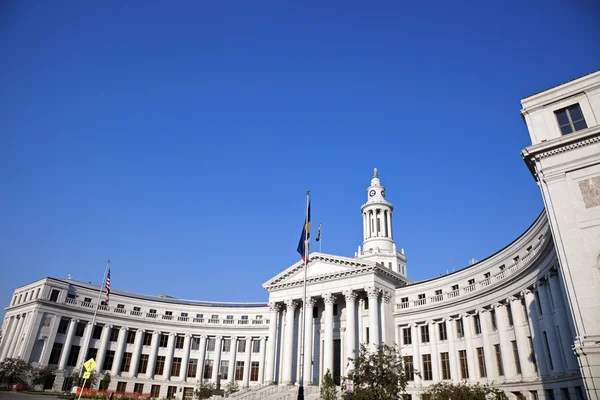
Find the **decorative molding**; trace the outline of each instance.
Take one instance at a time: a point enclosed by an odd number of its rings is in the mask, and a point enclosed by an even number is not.
[[[316,304],[317,300],[315,298],[311,297],[307,297],[306,302],[306,306],[309,307],[314,307]]]
[[[270,313],[271,312],[278,312],[281,310],[281,306],[279,303],[273,302],[269,302],[268,304]]]
[[[323,300],[326,305],[333,305],[335,302],[336,298],[333,294],[329,293],[323,293],[322,296]]]
[[[374,298],[374,299],[378,298],[379,294],[380,294],[381,290],[379,287],[375,286],[368,286],[364,288],[364,289],[367,294],[367,297],[370,298]]]
[[[292,299],[288,299],[284,301],[284,302],[286,306],[286,309],[293,312],[297,308],[298,304]]]
[[[347,303],[352,302],[353,302],[358,298],[358,294],[351,289],[347,289],[349,290],[344,290],[342,293]]]
[[[386,290],[384,290],[382,291],[383,295],[383,299],[386,304],[392,303],[391,302],[391,300],[393,296],[391,292]]]

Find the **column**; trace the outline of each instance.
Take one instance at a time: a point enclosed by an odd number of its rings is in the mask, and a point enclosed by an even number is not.
[[[472,315],[468,314],[463,314],[463,319],[465,334],[466,351],[467,357],[469,377],[471,379],[477,379],[478,375],[476,373],[477,370],[475,364],[476,360],[474,347],[473,344],[473,324]]]
[[[201,335],[200,338],[200,342],[199,351],[200,355],[198,361],[199,364],[197,370],[196,375],[196,379],[199,383],[200,382],[203,376],[204,367],[205,363],[205,356],[206,346],[207,336],[205,335]]]
[[[379,343],[379,335],[378,300],[380,289],[374,286],[366,287],[364,288],[367,293],[369,304],[369,343],[371,351],[377,351]]]
[[[83,337],[83,341],[81,345],[80,351],[77,362],[77,368],[82,368],[84,362],[86,361],[85,358],[87,355],[93,329],[91,322],[87,322]]]
[[[455,331],[456,327],[455,324],[455,320],[448,318],[445,320],[447,332],[448,344],[448,348],[451,378],[454,383],[458,383],[460,379],[459,378],[457,363],[457,358]]]
[[[3,345],[2,351],[0,357],[0,361],[3,361],[6,357],[11,345],[18,322],[19,316],[11,316],[4,336]]]
[[[22,358],[22,349],[24,345],[24,337],[23,339],[24,334],[27,330],[28,324],[31,318],[31,313],[23,313],[21,319],[23,320],[20,325],[18,333],[15,339],[15,343],[13,347],[14,349],[11,356],[13,358]]]
[[[222,347],[222,336],[217,336],[215,339],[215,354],[216,352],[213,368],[211,380],[215,383],[217,382],[217,378],[219,371],[221,357]]]
[[[574,336],[571,330],[570,317],[565,306],[564,297],[558,274],[553,274],[548,276],[549,285],[554,303],[555,316],[560,334],[561,344],[568,371],[573,372],[579,372],[578,362],[572,349],[574,342]]]
[[[346,303],[346,341],[345,339],[346,347],[346,358],[356,358],[356,302],[357,294],[351,290],[347,290],[343,292]],[[348,360],[347,365],[346,374],[348,374],[349,370],[353,369],[353,364]]]
[[[244,366],[244,371],[243,378],[244,386],[249,386],[250,370],[251,365],[252,337],[248,336],[247,338],[246,336],[246,344]]]
[[[368,212],[369,224],[368,228],[369,234],[369,238],[373,237],[374,223],[374,212],[373,210],[369,210]]]
[[[16,353],[17,353],[17,349],[19,346],[19,338],[20,338],[24,323],[25,323],[25,314],[21,314],[16,318],[18,318],[18,322],[9,347],[10,347],[7,356],[9,358],[13,358]]]
[[[303,371],[303,375],[304,385],[310,385],[313,383],[312,378],[312,366],[313,344],[313,309],[316,303],[315,298],[308,297],[306,305],[306,314],[304,317],[305,324],[304,339],[304,348]]]
[[[294,337],[294,316],[297,305],[292,299],[285,300],[286,308],[286,315],[284,346],[284,354],[283,358],[284,362],[282,366],[282,382],[284,385],[288,385],[292,384],[292,369],[294,346],[293,347]]]
[[[47,366],[49,361],[50,355],[56,338],[57,332],[57,328],[61,319],[56,315],[52,320],[50,328],[50,332],[49,336],[45,338],[45,342],[40,360],[40,366]]]
[[[438,324],[434,321],[429,322],[430,338],[430,350],[432,365],[432,374],[433,382],[439,382],[441,374],[440,373],[440,357],[438,351],[437,345],[438,339]]]
[[[545,357],[546,351],[543,342],[541,330],[538,321],[538,311],[536,307],[534,294],[529,289],[523,292],[525,296],[526,305],[528,312],[528,316],[531,336],[533,344],[535,356],[540,376],[544,377],[549,375],[549,371],[546,356]]]
[[[382,290],[382,300],[380,304],[380,312],[381,324],[380,322],[381,330],[380,328],[381,343],[388,343],[389,341],[387,329],[388,327],[388,317],[387,319],[388,314],[387,310],[392,298],[392,294],[386,290]]]
[[[280,309],[280,305],[273,302],[269,302],[270,315],[270,319],[268,341],[268,346],[266,354],[265,377],[266,384],[270,384],[274,383],[275,360],[276,356],[277,327],[278,319],[278,313]]]
[[[323,371],[321,371],[322,377],[324,377],[328,369],[333,377],[333,306],[335,302],[335,297],[330,293],[326,293],[322,295],[325,305],[324,343],[323,362]]]
[[[513,380],[516,376],[516,371],[512,353],[512,345],[510,342],[508,335],[508,330],[510,329],[508,321],[508,316],[506,306],[500,303],[497,303],[493,305],[496,311],[496,318],[500,345],[503,358],[504,375],[506,380]],[[514,323],[514,312],[513,315],[513,325]]]
[[[100,340],[100,344],[96,360],[98,373],[102,370],[109,338],[112,325],[105,324],[103,328]]]
[[[530,352],[529,347],[528,336],[525,327],[527,321],[525,321],[521,300],[513,296],[506,300],[511,308],[513,319],[515,335],[521,368],[521,374],[524,379],[529,379],[535,376],[529,357]],[[503,352],[503,357],[505,352],[508,356],[508,349]]]
[[[413,366],[414,370],[420,372],[422,371],[421,366],[421,361],[419,345],[419,333],[420,327],[416,324],[412,324],[411,327],[412,332],[411,335],[412,339],[413,357]],[[421,386],[421,378],[415,372],[414,378],[414,382],[415,386]]]
[[[235,367],[237,352],[237,339],[236,335],[231,337],[232,354],[230,358],[230,364],[228,368],[228,380],[231,382],[235,381]]]
[[[377,238],[382,236],[383,224],[383,219],[382,210],[379,209],[375,211],[375,230]]]
[[[153,379],[154,375],[158,351],[158,345],[160,334],[161,333],[155,330],[152,334],[151,347],[146,374],[147,379]]]
[[[130,377],[137,377],[137,374],[139,362],[142,347],[144,332],[143,328],[136,331],[136,335],[134,343],[134,350],[132,355],[132,359],[130,369]]]
[[[388,236],[391,240],[393,237],[391,221],[391,210],[388,210],[386,214],[387,216],[388,235]]]
[[[185,381],[187,377],[188,367],[190,355],[190,350],[191,334],[187,333],[184,337],[184,351],[182,359],[182,363],[179,376],[182,381]]]
[[[119,331],[118,339],[117,344],[117,348],[115,352],[115,356],[111,371],[111,374],[113,377],[120,374],[120,369],[124,351],[127,333],[127,327],[121,327]]]
[[[368,238],[367,233],[367,227],[368,223],[367,214],[363,212],[363,237],[364,239],[362,240],[366,240]]]
[[[362,345],[365,341],[364,337],[364,325],[362,315],[364,308],[365,299],[363,297],[359,297],[358,302],[357,318],[358,318],[357,328],[359,348],[360,348],[361,343]]]
[[[165,367],[163,373],[163,380],[170,380],[172,368],[174,349],[176,333],[170,332],[168,337],[167,350],[165,360]],[[220,346],[219,351],[220,353]]]
[[[554,373],[561,374],[565,374],[565,366],[563,358],[563,353],[557,336],[556,327],[556,323],[552,314],[548,291],[547,293],[548,285],[546,281],[539,281],[538,292],[542,310],[542,317],[544,321],[545,330],[552,360],[552,364]]]
[[[482,309],[479,312],[482,331],[482,339],[485,357],[485,362],[488,381],[492,382],[499,377],[497,367],[495,351],[490,341],[492,332],[491,321],[491,315],[490,310]]]
[[[260,384],[264,383],[265,360],[266,356],[266,337],[261,335],[260,340],[261,340],[260,345],[260,361],[259,370],[258,383]]]
[[[64,370],[65,368],[69,353],[76,326],[78,321],[75,319],[71,319],[69,325],[66,339],[64,343],[59,363],[58,368],[60,370]]]

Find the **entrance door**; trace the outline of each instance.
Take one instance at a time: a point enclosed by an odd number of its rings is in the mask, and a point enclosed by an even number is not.
[[[185,387],[183,393],[183,400],[192,400],[193,398],[193,394],[194,388],[189,387]]]
[[[338,339],[333,341],[333,378],[336,385],[339,386],[341,381],[340,377],[341,373],[341,341],[342,340]]]

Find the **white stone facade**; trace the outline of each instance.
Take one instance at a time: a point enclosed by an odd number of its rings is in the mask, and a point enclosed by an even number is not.
[[[513,399],[598,399],[600,324],[600,238],[600,168],[600,128],[595,117],[600,114],[600,72],[567,83],[523,100],[523,114],[534,144],[522,153],[541,187],[546,209],[518,239],[490,257],[455,273],[421,282],[409,281],[405,253],[397,250],[392,233],[393,206],[387,200],[376,170],[367,191],[367,201],[362,207],[363,241],[354,258],[312,252],[306,271],[301,260],[262,285],[269,292],[269,303],[215,303],[136,294],[112,290],[109,306],[99,305],[95,327],[90,325],[98,297],[98,287],[77,281],[47,278],[16,289],[3,324],[0,360],[17,356],[35,365],[55,365],[60,371],[54,388],[61,389],[65,377],[91,355],[96,359],[100,373],[111,372],[111,389],[152,393],[154,397],[188,397],[198,380],[215,381],[220,371],[223,385],[234,379],[242,386],[297,385],[302,374],[306,385],[317,385],[327,369],[338,379],[352,366],[347,361],[363,343],[373,349],[379,343],[397,344],[406,361],[416,372],[407,389],[412,399],[417,399],[424,388],[438,381],[488,383],[504,390]],[[557,128],[555,114],[579,102],[588,127],[566,135]],[[303,303],[306,272],[306,315]]]

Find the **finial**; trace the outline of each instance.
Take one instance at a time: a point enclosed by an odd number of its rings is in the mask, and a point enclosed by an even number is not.
[[[373,178],[378,178],[377,168],[374,168]]]

